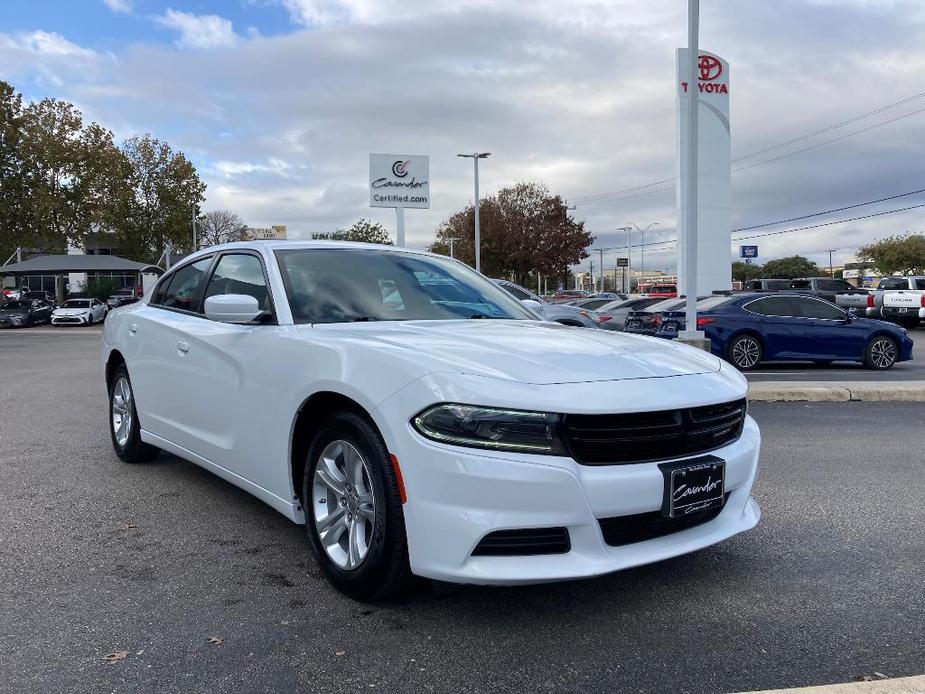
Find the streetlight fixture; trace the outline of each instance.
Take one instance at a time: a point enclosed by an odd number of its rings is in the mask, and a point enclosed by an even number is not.
[[[474,227],[475,237],[474,241],[475,249],[475,268],[477,272],[481,272],[480,253],[480,229],[479,206],[479,170],[478,163],[480,159],[484,159],[490,156],[489,152],[480,153],[476,152],[471,154],[457,154],[458,157],[469,158],[473,158],[474,170]]]
[[[641,233],[641,242],[640,247],[641,253],[640,270],[641,276],[644,276],[644,256],[645,240],[644,236],[645,232],[655,226],[659,226],[659,222],[652,222],[644,228],[641,228],[636,224],[632,222],[629,224]]]

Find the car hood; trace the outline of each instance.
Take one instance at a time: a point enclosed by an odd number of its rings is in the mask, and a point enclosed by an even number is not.
[[[539,385],[668,377],[717,372],[721,361],[708,353],[661,340],[537,321],[505,320],[469,320],[465,321],[418,321],[300,326],[309,330],[330,331],[371,346],[375,344],[406,350],[429,371],[447,370]]]

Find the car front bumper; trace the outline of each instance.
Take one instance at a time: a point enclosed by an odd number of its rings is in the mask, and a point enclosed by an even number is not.
[[[52,316],[51,321],[51,325],[87,325],[89,321],[87,317],[75,315],[71,315],[67,316]]]
[[[412,571],[418,575],[443,581],[479,584],[524,584],[592,577],[688,553],[716,543],[756,526],[761,511],[750,494],[757,476],[760,434],[756,423],[747,416],[740,439],[710,453],[726,461],[726,503],[718,516],[697,526],[631,544],[613,546],[606,544],[600,521],[661,510],[664,480],[656,462],[605,466],[580,465],[570,458],[521,454],[510,454],[438,444],[421,437],[408,424],[389,445],[398,457],[409,499],[404,508]],[[472,556],[480,540],[493,531],[566,527],[571,545],[566,553],[523,556]]]

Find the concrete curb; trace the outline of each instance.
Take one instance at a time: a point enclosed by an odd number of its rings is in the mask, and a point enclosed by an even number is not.
[[[749,399],[754,402],[842,402],[857,401],[880,402],[884,401],[901,402],[925,402],[925,381],[889,382],[837,382],[815,381],[778,381],[776,382],[753,382],[749,384]]]
[[[911,677],[820,686],[815,686],[792,689],[763,690],[751,694],[891,694],[925,694],[925,676],[915,676]]]

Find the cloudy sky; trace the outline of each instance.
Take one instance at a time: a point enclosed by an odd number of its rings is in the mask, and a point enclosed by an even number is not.
[[[0,7],[0,75],[31,99],[50,95],[70,100],[121,138],[148,131],[188,153],[208,184],[206,209],[229,207],[253,225],[288,224],[291,238],[329,230],[366,216],[394,226],[394,212],[368,208],[368,152],[430,154],[433,209],[407,212],[408,245],[425,247],[442,219],[471,200],[471,164],[454,156],[459,152],[492,151],[480,170],[483,194],[522,180],[540,180],[578,205],[574,213],[597,235],[596,248],[625,242],[615,229],[629,222],[660,225],[646,235],[647,244],[675,237],[675,199],[671,183],[632,190],[674,175],[674,49],[686,42],[686,3],[682,0],[247,0],[4,0]],[[925,89],[925,5],[919,2],[864,0],[702,0],[701,46],[730,60],[733,157],[750,154],[884,107],[883,111],[742,162],[751,166],[733,174],[733,227],[753,226],[925,188]],[[924,228],[925,208],[757,239],[763,259],[801,252],[827,265],[826,248],[837,248],[836,260],[849,259],[858,244],[875,237]],[[749,232],[767,232],[925,203],[924,194]],[[674,269],[674,248],[666,243],[646,248],[646,268]]]

